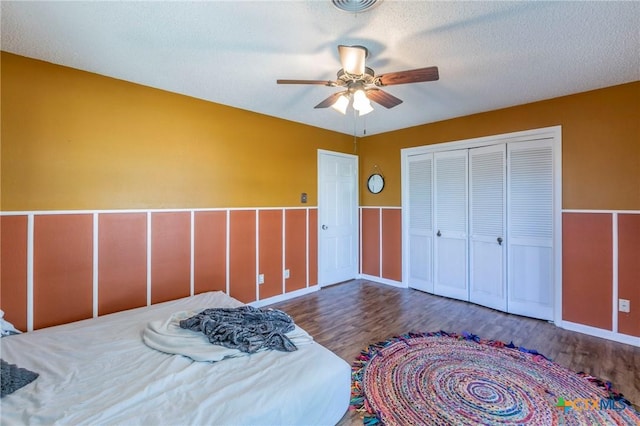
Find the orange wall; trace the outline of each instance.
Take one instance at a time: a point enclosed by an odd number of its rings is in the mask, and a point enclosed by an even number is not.
[[[384,259],[382,266],[382,277],[392,280],[402,282],[402,243],[401,239],[402,219],[400,209],[382,209],[381,213],[382,223],[382,259]]]
[[[18,330],[27,330],[27,256],[28,220],[26,216],[0,216],[0,283],[1,309]]]
[[[221,290],[246,303],[278,296],[317,285],[316,251],[312,248],[317,246],[317,207],[306,209],[250,209],[120,212],[86,212],[80,213],[54,212],[32,213],[0,216],[1,244],[1,306],[8,320],[21,330],[29,330],[28,269],[33,272],[32,327],[36,329],[89,318],[129,309],[167,301],[207,291]],[[265,284],[257,285],[257,274],[265,274]],[[283,264],[290,270],[290,279],[283,278]],[[28,264],[29,250],[33,250],[33,265]]]
[[[380,207],[362,207],[360,216],[361,230],[361,273],[367,276],[381,278],[399,283],[402,282],[402,224],[401,209]]]
[[[2,115],[1,120],[2,155],[1,160],[2,191],[0,208],[5,211],[100,209],[245,207],[297,206],[302,192],[308,193],[308,205],[317,205],[317,148],[349,153],[353,151],[353,137],[97,75],[1,52]]]
[[[611,215],[602,213],[564,213],[563,218],[563,319],[572,322],[609,330],[612,330],[612,304],[611,281],[613,272],[612,237],[612,220]]]
[[[618,214],[618,260],[619,264],[618,279],[619,284],[618,291],[619,298],[626,299],[632,301],[631,305],[631,309],[629,313],[618,312],[618,328],[619,332],[631,335],[640,336],[640,306],[638,305],[640,298],[640,214]]]
[[[90,318],[93,310],[93,219],[91,214],[71,214],[67,215],[41,215],[34,218],[33,289],[33,321],[35,329]]]
[[[298,290],[306,287],[307,277],[307,264],[308,260],[307,253],[307,215],[305,210],[294,210],[292,209],[285,212],[285,234],[286,232],[285,245],[286,249],[285,256],[286,261],[285,268],[289,270],[290,274],[285,283],[287,292]]]
[[[563,213],[563,319],[570,322],[613,331],[616,325],[618,333],[640,337],[640,310],[637,305],[640,301],[640,219],[640,212],[594,212],[577,210]],[[617,301],[613,301],[614,289],[617,283],[618,298],[630,300],[631,304],[630,312],[626,313],[617,311]],[[613,322],[614,318],[612,309],[616,309],[617,323]]]
[[[282,210],[261,210],[259,213],[259,235],[260,245],[259,256],[260,272],[264,277],[264,283],[258,287],[259,295],[262,298],[271,297],[282,293],[283,279],[283,267],[282,263],[283,253],[283,214]]]
[[[400,149],[559,125],[562,127],[563,209],[576,209],[640,210],[640,81],[617,86],[484,113],[478,114],[368,137],[360,140],[360,170],[371,170],[376,164],[384,171],[386,187],[379,195],[361,191],[361,206],[401,206]],[[360,175],[361,187],[366,184],[367,174]]]
[[[256,239],[255,235],[256,231],[256,212],[251,210],[238,210],[230,212],[229,221],[229,255],[230,259],[229,264],[229,295],[245,303],[256,300],[257,292],[255,279],[257,274],[256,269]]]
[[[381,276],[380,271],[380,208],[362,208],[360,217],[361,227],[361,273],[372,276]]]
[[[196,294],[208,291],[226,291],[226,268],[227,256],[226,249],[227,213],[223,211],[197,211],[194,215],[194,290]]]
[[[191,240],[190,224],[191,218],[189,212],[154,212],[151,216],[151,278],[154,283],[151,293],[151,303],[159,303],[189,296],[190,292]]]
[[[102,214],[98,216],[98,251],[100,260],[98,264],[98,275],[100,279],[98,289],[98,313],[102,315],[147,305],[147,215],[143,213],[122,214]]]

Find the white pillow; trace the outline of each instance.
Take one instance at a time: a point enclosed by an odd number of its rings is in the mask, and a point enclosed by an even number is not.
[[[13,334],[17,334],[21,333],[21,331],[16,329],[11,323],[5,320],[4,319],[4,311],[0,310],[0,336],[4,337]]]

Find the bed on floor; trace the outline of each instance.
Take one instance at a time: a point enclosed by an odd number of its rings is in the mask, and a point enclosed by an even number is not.
[[[174,316],[210,308],[234,308],[243,304],[221,292],[210,292],[186,298],[26,333],[0,338],[1,357],[6,362],[39,374],[36,380],[1,399],[0,424],[40,424],[215,425],[251,425],[336,424],[347,410],[350,396],[350,365],[312,339],[297,345],[297,350],[290,352],[267,350],[247,355],[226,357],[218,362],[196,361],[186,356],[166,353],[153,349],[143,342],[143,334],[148,333],[150,324],[161,325]]]

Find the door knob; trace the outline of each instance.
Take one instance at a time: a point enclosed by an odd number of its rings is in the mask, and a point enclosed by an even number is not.
[[[322,230],[324,230],[328,229],[328,226],[323,224],[322,226]]]
[[[438,230],[436,234],[439,238],[441,235],[442,235],[440,230]]]
[[[503,241],[502,237],[498,237],[497,240],[498,244],[501,245]]]

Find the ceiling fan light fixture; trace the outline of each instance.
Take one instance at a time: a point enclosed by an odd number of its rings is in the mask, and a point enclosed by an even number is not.
[[[340,96],[332,106],[333,109],[345,115],[346,113],[347,108],[349,104],[349,98],[343,94],[343,95]]]
[[[358,110],[358,115],[361,116],[365,115],[373,111],[374,110],[370,103],[367,103]]]
[[[360,112],[369,109],[369,113],[372,108],[370,102],[365,93],[363,89],[359,89],[354,91],[353,96],[353,108]]]

